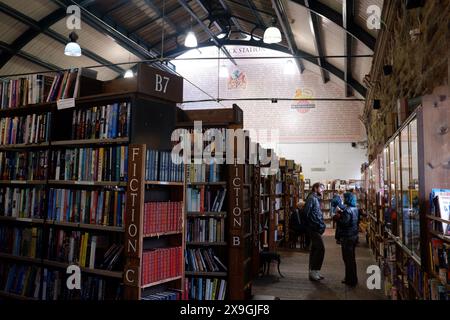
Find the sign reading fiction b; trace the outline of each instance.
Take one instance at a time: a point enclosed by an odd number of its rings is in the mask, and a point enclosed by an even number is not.
[[[142,218],[144,194],[144,165],[145,145],[129,145],[128,166],[127,201],[126,205],[125,232],[125,245],[126,265],[124,275],[124,284],[131,286],[140,286],[140,266],[142,250],[141,248],[142,238]]]

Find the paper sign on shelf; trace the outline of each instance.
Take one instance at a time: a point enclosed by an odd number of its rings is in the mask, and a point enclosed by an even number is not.
[[[76,107],[75,106],[75,98],[65,98],[67,99],[63,99],[57,100],[57,109],[60,110],[72,108]]]

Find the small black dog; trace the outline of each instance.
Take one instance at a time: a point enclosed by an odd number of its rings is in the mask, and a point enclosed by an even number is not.
[[[270,269],[270,265],[272,261],[276,261],[278,263],[277,266],[278,272],[281,277],[284,278],[280,271],[280,267],[281,259],[280,254],[273,252],[264,251],[260,253],[260,259],[262,266],[263,270],[262,273],[263,277],[265,274],[269,275]]]

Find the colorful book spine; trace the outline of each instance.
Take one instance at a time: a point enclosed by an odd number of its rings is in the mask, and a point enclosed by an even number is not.
[[[0,152],[0,172],[2,180],[46,180],[46,174],[48,162],[48,155],[47,151],[19,152],[5,151],[7,152]]]
[[[142,257],[142,264],[141,268],[142,272],[142,281],[143,285],[149,284],[166,279],[182,276],[182,266],[183,256],[182,247],[171,247],[167,248],[160,248],[152,250],[144,250]]]
[[[183,202],[150,202],[144,204],[144,234],[166,233],[169,232],[181,232],[182,210]]]
[[[0,190],[0,216],[5,216],[19,218],[44,218],[45,202],[46,194],[44,189],[40,188],[23,188],[1,187]]]

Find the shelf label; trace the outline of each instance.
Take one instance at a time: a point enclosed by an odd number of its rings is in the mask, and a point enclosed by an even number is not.
[[[78,185],[93,185],[96,183],[93,181],[75,181],[75,184]]]
[[[26,181],[22,180],[12,180],[11,183],[16,184],[26,184]]]
[[[75,98],[65,98],[67,99],[63,99],[57,100],[57,110],[61,110],[65,109],[74,108],[75,106]]]

